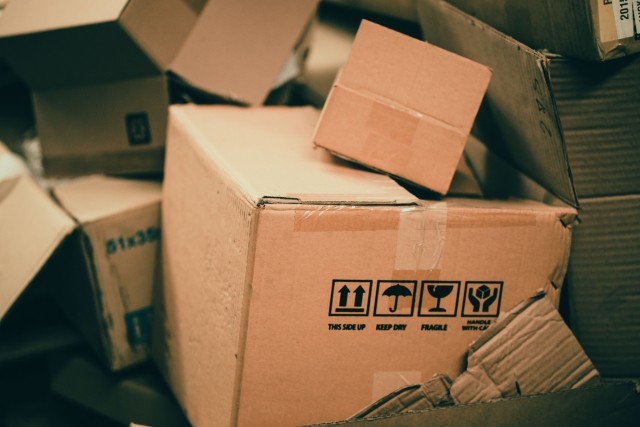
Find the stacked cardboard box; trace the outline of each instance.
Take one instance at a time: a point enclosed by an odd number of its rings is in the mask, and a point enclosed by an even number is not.
[[[495,120],[503,144],[494,144],[495,149],[544,186],[567,202],[581,209],[582,224],[576,230],[568,276],[567,298],[569,323],[604,376],[625,377],[640,377],[640,348],[637,341],[629,338],[640,334],[638,276],[640,272],[640,245],[637,210],[640,205],[640,174],[637,165],[640,160],[640,123],[637,112],[640,107],[640,55],[631,55],[610,61],[587,63],[546,51],[534,50],[445,2],[433,0],[425,0],[418,3],[427,40],[491,67],[494,73],[487,95],[487,110]],[[513,11],[536,22],[537,7],[506,1]],[[456,2],[471,8],[471,2]],[[493,8],[498,16],[503,9]]]

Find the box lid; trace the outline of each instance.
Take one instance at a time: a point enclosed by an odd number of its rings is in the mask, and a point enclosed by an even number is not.
[[[79,223],[84,224],[159,202],[161,198],[161,183],[156,181],[136,180],[94,175],[95,176],[84,177],[61,183],[53,188],[52,192],[60,203]]]
[[[319,115],[318,110],[308,107],[265,107],[245,108],[225,106],[211,106],[177,105],[170,108],[170,121],[182,134],[195,139],[195,143],[205,156],[228,176],[240,189],[248,201],[256,205],[266,203],[373,204],[414,204],[418,199],[387,176],[364,170],[332,156],[324,150],[314,148],[311,137]]]
[[[0,239],[1,243],[0,248],[0,319],[3,317],[61,242],[73,229],[75,224],[38,185],[28,174],[17,158],[0,146]]]
[[[200,17],[171,66],[171,70],[192,86],[235,101],[248,104],[261,104],[266,98],[276,80],[277,76],[314,15],[318,0],[272,0],[267,2],[258,0],[216,0],[208,2],[202,11]]]
[[[42,89],[110,81],[157,74],[161,74],[175,56],[197,18],[197,12],[183,0],[118,0],[106,2],[98,0],[64,0],[53,2],[39,0],[9,1],[0,18],[0,53],[21,77],[34,89]]]

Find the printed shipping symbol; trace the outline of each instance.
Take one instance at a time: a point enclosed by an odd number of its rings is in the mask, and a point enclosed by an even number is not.
[[[393,313],[397,310],[398,300],[400,296],[404,297],[412,295],[412,292],[406,287],[397,283],[396,285],[390,287],[386,289],[383,293],[384,296],[395,297],[394,305],[393,308],[389,308],[389,312]]]
[[[484,313],[488,312],[490,306],[494,303],[497,298],[498,294],[498,289],[494,288],[492,293],[489,287],[485,285],[482,285],[476,289],[474,294],[472,289],[468,289],[468,298],[472,305],[473,311],[475,313],[479,311]]]
[[[339,295],[339,306],[335,310],[336,312],[347,313],[357,313],[364,312],[366,308],[362,307],[363,301],[363,296],[366,291],[362,286],[359,286],[353,291],[354,295],[353,307],[348,307],[349,297],[351,291],[347,285],[345,285],[338,291]]]

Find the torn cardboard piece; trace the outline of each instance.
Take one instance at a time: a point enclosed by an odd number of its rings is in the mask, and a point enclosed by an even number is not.
[[[322,112],[314,137],[314,143],[338,155],[429,189],[440,194],[446,194],[492,72],[488,68],[434,46],[367,21],[363,20],[357,33],[347,62],[337,77]]]
[[[551,206],[530,200],[487,200],[460,198],[421,201],[387,176],[359,168],[309,144],[319,114],[311,108],[243,108],[191,106],[172,106],[163,196],[163,285],[158,291],[152,353],[192,423],[212,423],[218,425],[281,425],[284,419],[292,425],[343,419],[403,385],[419,383],[439,371],[455,375],[463,370],[463,356],[470,341],[497,319],[500,307],[514,305],[541,287],[548,289],[555,303],[566,269],[572,222],[577,212],[568,206]],[[373,357],[393,349],[393,358]],[[478,305],[468,297],[470,292],[485,303]],[[480,294],[485,287],[490,289],[491,300]]]
[[[532,395],[577,388],[599,380],[599,374],[555,307],[545,298],[543,291],[538,293],[515,307],[484,333],[470,346],[466,371],[456,378],[451,387],[451,395],[457,404],[467,404],[509,397]]]
[[[567,0],[548,0],[533,2],[523,2],[516,0],[449,0],[450,3],[531,47],[585,60],[600,61],[615,59],[640,52],[640,41],[638,24],[640,17],[640,11],[637,7],[637,2],[614,0],[589,0],[577,4]]]
[[[157,281],[157,262],[159,255],[161,182],[123,179],[100,176],[89,176],[54,185],[52,191],[57,200],[78,223],[78,231],[66,247],[58,262],[59,272],[52,272],[53,276],[64,274],[65,280],[56,280],[54,294],[56,300],[87,340],[112,370],[118,370],[146,359],[148,355],[148,343],[151,337],[152,293]],[[74,274],[64,273],[70,264],[77,266]]]

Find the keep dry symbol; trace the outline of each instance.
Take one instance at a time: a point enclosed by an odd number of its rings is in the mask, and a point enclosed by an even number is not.
[[[400,284],[396,284],[386,289],[383,293],[384,296],[395,297],[393,308],[389,308],[389,312],[393,313],[397,310],[398,300],[399,297],[408,297],[412,295],[412,292],[406,287]]]

